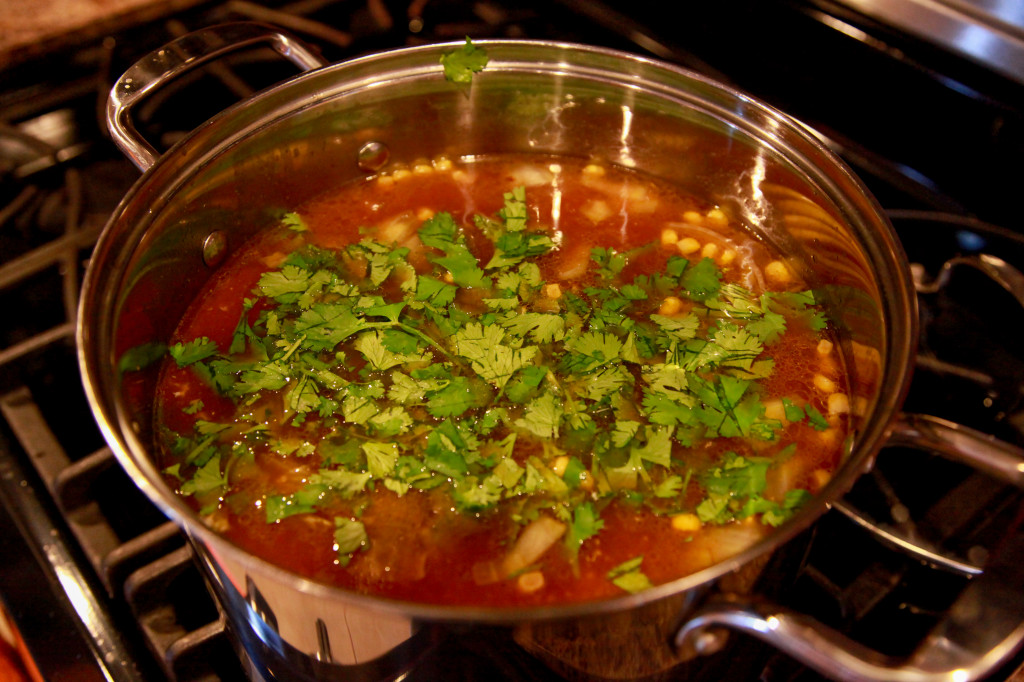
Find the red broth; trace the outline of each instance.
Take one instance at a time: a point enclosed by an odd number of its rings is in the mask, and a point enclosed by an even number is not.
[[[209,284],[180,323],[162,368],[158,391],[159,457],[168,479],[210,525],[246,550],[306,577],[361,592],[442,604],[533,605],[601,599],[679,578],[743,550],[791,515],[827,482],[841,457],[850,406],[847,378],[819,305],[784,261],[710,203],[626,170],[564,158],[508,157],[452,163],[443,159],[344,186],[301,207],[240,252]]]

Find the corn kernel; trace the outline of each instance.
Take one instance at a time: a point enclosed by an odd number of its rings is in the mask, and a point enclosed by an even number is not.
[[[442,278],[446,283],[453,284],[454,282],[454,277],[452,273],[450,272],[445,272]]]
[[[820,356],[819,370],[820,372],[829,376],[837,376],[841,373],[839,367],[836,357],[832,355]]]
[[[544,286],[543,290],[546,297],[550,299],[556,299],[560,298],[562,293],[560,285],[557,283],[551,283]]]
[[[703,226],[704,222],[704,216],[700,213],[696,211],[684,211],[682,218],[685,223],[686,223],[698,226]]]
[[[768,275],[768,279],[778,284],[786,284],[793,281],[793,274],[785,263],[779,260],[773,260],[765,266],[765,274]]]
[[[601,176],[605,175],[605,167],[595,164],[589,164],[584,167],[583,172],[584,174],[596,176]]]
[[[847,394],[837,392],[829,395],[827,400],[828,412],[830,415],[849,414],[851,406],[849,398]]]
[[[789,283],[792,279],[792,275],[786,264],[781,261],[776,260],[769,263],[765,268],[765,273],[768,278],[778,283]]]
[[[661,233],[661,241],[662,245],[675,245],[678,241],[678,235],[675,230],[668,228],[664,228]]]
[[[722,254],[718,261],[721,266],[726,266],[730,265],[735,261],[737,254],[736,249],[726,249]]]
[[[765,273],[770,277],[777,280],[788,280],[790,276],[789,270],[783,262],[775,260],[767,264],[765,268]]]
[[[392,176],[395,181],[400,181],[406,179],[412,175],[411,171],[405,168],[401,168],[393,171]]]
[[[816,374],[813,378],[813,383],[816,388],[822,392],[830,394],[836,392],[837,386],[834,381],[822,374]]]
[[[815,490],[819,490],[825,486],[831,479],[831,473],[824,469],[817,469],[811,473],[811,478],[812,484]]]
[[[606,201],[598,199],[594,199],[587,202],[579,211],[593,223],[598,223],[611,216],[613,212]]]
[[[855,396],[851,404],[852,413],[857,416],[863,416],[866,414],[868,407],[868,399],[863,396]]]
[[[564,455],[555,458],[550,465],[550,469],[558,476],[562,476],[567,468],[569,461],[569,457]]]
[[[696,515],[691,513],[683,513],[672,516],[671,522],[673,529],[683,532],[695,532],[701,530],[702,523]]]
[[[817,349],[818,354],[824,356],[828,355],[832,352],[834,345],[832,342],[826,339],[823,339],[818,342]]]
[[[725,227],[728,223],[728,217],[724,212],[717,208],[715,209],[711,209],[706,215],[706,222],[708,226],[719,228]]]
[[[417,220],[424,221],[428,220],[434,216],[434,211],[427,207],[422,207],[416,211]]]
[[[771,399],[763,402],[765,412],[765,416],[767,419],[778,420],[784,424],[788,423],[785,414],[785,406],[781,399]]]
[[[436,170],[433,165],[425,161],[421,161],[416,163],[415,163],[412,169],[412,172],[417,175],[424,175],[432,173]]]
[[[840,438],[840,431],[838,428],[830,427],[824,430],[816,432],[817,437],[823,446],[829,448],[837,446]]]
[[[378,186],[387,188],[393,186],[395,182],[394,178],[389,175],[383,174],[377,177],[377,182]]]
[[[718,245],[714,243],[707,243],[701,250],[702,257],[707,258],[714,259],[718,253],[719,249]]]
[[[658,310],[658,314],[667,316],[677,314],[682,308],[682,301],[678,297],[672,296],[668,296],[663,301]]]
[[[678,241],[676,245],[679,252],[683,255],[689,255],[694,253],[700,249],[700,243],[695,239],[691,237],[687,237]]]
[[[453,165],[451,160],[447,157],[441,156],[434,160],[433,164],[435,169],[439,171],[448,171],[452,169]]]
[[[517,589],[521,592],[526,593],[533,593],[543,588],[545,584],[545,578],[541,571],[534,570],[519,575],[516,580]]]

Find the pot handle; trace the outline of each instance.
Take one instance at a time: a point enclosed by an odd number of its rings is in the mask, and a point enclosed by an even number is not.
[[[1008,484],[1024,489],[1024,449],[1019,448],[984,433],[950,421],[927,415],[903,413],[893,423],[887,446],[907,446],[929,451],[970,466]]]
[[[107,124],[115,144],[143,173],[155,163],[159,155],[155,148],[142,138],[136,130],[129,115],[131,109],[139,99],[149,94],[169,81],[196,67],[230,52],[246,49],[265,42],[278,53],[305,72],[327,65],[326,61],[309,47],[275,27],[254,22],[236,22],[209,27],[187,34],[148,54],[129,68],[113,86],[106,107]]]
[[[711,654],[723,643],[722,628],[738,630],[769,643],[829,678],[855,682],[967,682],[988,676],[1024,643],[1024,575],[1019,568],[1024,564],[1024,534],[1011,529],[983,569],[970,572],[976,574],[941,621],[909,657],[898,659],[880,654],[807,616],[755,597],[726,595],[714,598],[696,610],[675,635],[676,648]],[[887,445],[917,447],[965,463],[1002,481],[1024,489],[1024,450],[949,421],[923,415],[903,414],[896,419]],[[916,552],[907,540],[898,546],[926,560],[930,554],[926,549]]]

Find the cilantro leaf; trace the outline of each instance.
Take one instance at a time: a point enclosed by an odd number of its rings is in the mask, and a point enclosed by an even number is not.
[[[552,393],[544,393],[527,405],[522,417],[516,420],[516,425],[541,438],[555,439],[559,434],[563,412],[563,407]]]
[[[429,361],[431,356],[428,352],[420,354],[415,352],[406,353],[390,351],[384,341],[384,333],[378,330],[361,333],[354,343],[354,347],[361,352],[372,368],[378,370],[386,370],[399,365]]]
[[[433,305],[439,307],[447,306],[453,302],[458,291],[458,287],[428,276],[420,276],[417,280],[417,286],[415,294],[415,300],[428,302]]]
[[[717,294],[720,288],[721,272],[713,260],[709,258],[704,258],[697,263],[688,268],[682,273],[680,280],[682,285],[693,300],[704,301],[711,298]]]
[[[515,372],[526,366],[533,358],[538,350],[536,346],[516,348],[503,343],[505,333],[502,328],[496,325],[482,325],[478,323],[469,323],[455,334],[452,338],[455,353],[470,361],[472,369],[482,378],[500,388],[504,386]]]
[[[568,338],[565,343],[565,347],[568,352],[563,358],[560,368],[567,373],[578,375],[588,373],[606,364],[616,361],[624,343],[615,334],[589,331],[579,335]]]
[[[702,484],[710,493],[747,497],[760,494],[766,486],[766,476],[769,465],[769,460],[747,458],[739,456],[734,453],[727,453],[721,465],[711,470],[700,478]]]
[[[475,399],[469,381],[466,377],[456,376],[445,386],[432,394],[427,402],[427,408],[431,415],[438,418],[453,417],[462,414],[475,405]]]
[[[511,314],[500,321],[500,325],[513,334],[522,338],[528,337],[538,343],[548,343],[562,340],[565,334],[564,321],[561,315],[544,313],[529,312],[520,314]]]
[[[598,247],[591,248],[591,260],[598,265],[597,275],[604,279],[613,279],[621,272],[629,260],[626,255],[610,248]]]
[[[489,476],[481,482],[474,477],[468,477],[454,485],[453,494],[456,502],[460,509],[471,512],[479,511],[492,506],[501,500],[503,487],[500,479],[495,476]]]
[[[169,353],[179,367],[182,367],[193,364],[216,354],[219,350],[217,344],[206,337],[202,337],[185,343],[175,343],[167,349]]]
[[[650,580],[640,569],[644,558],[641,556],[626,561],[610,570],[607,574],[608,579],[619,588],[630,593],[636,593],[649,588],[653,586]]]
[[[167,352],[167,345],[161,342],[149,342],[132,347],[125,351],[118,360],[118,369],[121,373],[140,370],[148,366],[162,358]]]
[[[524,260],[542,255],[554,248],[554,242],[548,235],[538,232],[525,232],[528,217],[524,186],[519,186],[504,195],[505,204],[499,214],[502,221],[500,225],[492,221],[478,224],[494,243],[494,254],[484,269],[504,268],[520,263]],[[509,288],[506,280],[505,288]]]
[[[391,475],[394,471],[398,457],[398,447],[396,443],[365,442],[360,446],[366,457],[368,470],[374,478],[381,479]]]
[[[576,556],[582,544],[589,538],[597,534],[604,526],[604,522],[595,511],[592,503],[586,502],[574,507],[572,521],[565,537],[565,544],[572,557]]]
[[[369,540],[365,526],[361,521],[340,517],[335,517],[334,541],[337,549],[339,563],[343,566],[347,566],[355,552],[366,548]]]
[[[404,433],[414,425],[415,421],[404,408],[397,406],[391,406],[371,416],[367,421],[367,425],[371,427],[371,431],[377,436],[394,436]]]
[[[418,231],[421,241],[426,245],[439,249],[446,254],[441,257],[435,257],[431,260],[449,271],[454,282],[461,286],[485,288],[491,286],[491,281],[480,267],[479,263],[468,247],[464,236],[460,231],[450,213],[440,211],[422,224]]]
[[[467,35],[464,45],[458,49],[444,53],[440,58],[440,62],[443,67],[445,78],[451,82],[460,83],[470,83],[474,74],[482,70],[488,62],[486,50],[473,44]]]
[[[219,454],[214,454],[208,461],[197,469],[191,479],[184,482],[179,489],[182,495],[203,495],[217,491],[227,486],[228,482],[226,474],[221,472],[221,458]]]
[[[519,263],[526,259],[544,254],[554,248],[554,243],[549,236],[535,232],[513,232],[509,231],[502,234],[494,240],[495,253],[485,266],[485,269],[502,268]]]
[[[650,319],[658,325],[662,331],[672,338],[683,341],[691,339],[695,337],[699,329],[699,320],[697,316],[691,313],[681,317],[672,317],[656,314],[651,314]]]
[[[670,464],[671,451],[672,447],[671,440],[672,431],[671,427],[645,427],[645,436],[646,440],[643,446],[634,446],[633,451],[643,460],[668,468]]]
[[[316,510],[316,506],[323,498],[329,487],[323,484],[309,484],[302,489],[290,495],[275,495],[266,497],[265,505],[266,523],[273,523],[293,515],[311,513]]]
[[[298,213],[292,212],[286,212],[281,221],[282,225],[295,232],[303,232],[308,231],[309,227],[304,220]]]
[[[356,316],[350,306],[342,304],[324,304],[318,303],[303,311],[293,326],[293,333],[304,337],[303,346],[311,350],[318,351],[332,349],[350,336],[361,331],[367,327],[366,321]]]
[[[327,486],[331,491],[338,494],[344,498],[348,498],[365,489],[372,477],[372,472],[353,472],[342,469],[320,469],[317,473],[311,474],[310,479],[310,484]]]

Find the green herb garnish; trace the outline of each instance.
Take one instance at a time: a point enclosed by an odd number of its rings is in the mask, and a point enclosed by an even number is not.
[[[444,70],[445,78],[450,81],[457,83],[470,83],[474,74],[482,70],[488,62],[488,57],[485,50],[473,44],[467,35],[464,45],[458,49],[443,54],[440,60]]]
[[[166,352],[178,366],[189,368],[237,406],[236,418],[224,423],[197,420],[191,434],[164,434],[178,462],[166,470],[179,478],[181,492],[215,507],[228,489],[233,463],[263,450],[317,470],[296,492],[268,491],[262,501],[270,524],[298,514],[332,514],[339,561],[344,564],[370,541],[363,523],[334,513],[338,500],[365,505],[364,492],[382,487],[400,496],[429,488],[447,493],[456,510],[482,515],[509,501],[524,522],[544,512],[566,524],[564,545],[571,558],[605,526],[600,513],[612,500],[644,505],[657,514],[694,513],[704,523],[721,524],[757,515],[767,526],[782,523],[808,499],[805,491],[790,491],[781,503],[764,499],[768,470],[793,451],[778,441],[782,423],[766,416],[761,382],[774,371],[770,351],[797,318],[809,329],[820,329],[824,322],[810,292],[754,294],[724,279],[714,260],[667,257],[659,272],[628,276],[631,254],[595,247],[585,286],[544,282],[537,260],[554,248],[548,230],[530,224],[524,188],[504,194],[504,207],[494,216],[477,216],[474,223],[493,244],[493,254],[485,264],[475,256],[465,231],[449,213],[436,213],[417,229],[430,271],[414,271],[407,248],[366,239],[338,251],[303,245],[260,279],[247,300],[226,352],[205,337],[171,345]],[[688,450],[713,441],[742,438],[752,445],[749,457],[732,453],[698,465]],[[637,558],[610,572],[609,579],[628,592],[650,586]],[[813,406],[784,402],[786,420],[821,429],[829,424]],[[149,344],[123,355],[122,370],[140,369],[165,350]],[[462,70],[477,71],[487,60],[467,39]],[[665,314],[658,307],[669,295],[689,302],[685,313]],[[301,240],[305,221],[289,212],[282,223]],[[271,405],[283,413],[282,430],[267,424]],[[459,304],[462,292],[472,292],[472,305]],[[199,413],[203,405],[194,402],[185,413]]]

